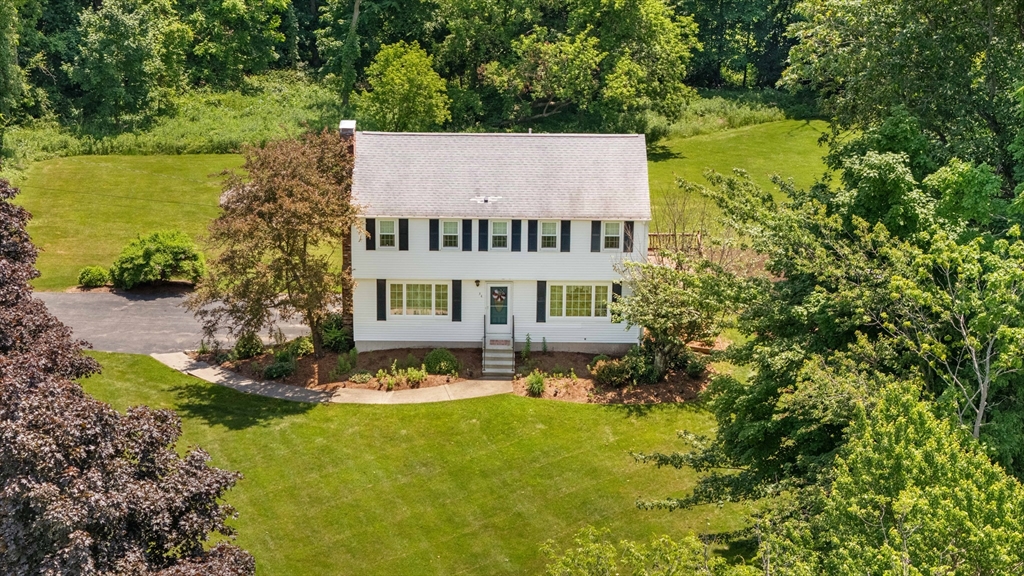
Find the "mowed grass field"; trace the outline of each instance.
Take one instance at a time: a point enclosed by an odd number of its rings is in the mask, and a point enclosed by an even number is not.
[[[220,171],[240,167],[242,161],[239,155],[183,155],[179,156],[84,156],[53,159],[32,164],[17,184],[23,193],[15,200],[34,214],[28,228],[34,242],[41,250],[37,266],[42,274],[33,284],[38,290],[60,290],[77,285],[78,270],[87,265],[109,266],[126,243],[139,235],[161,230],[178,229],[198,238],[205,233],[209,222],[217,215],[221,184]]]
[[[85,390],[120,410],[139,404],[176,410],[183,420],[182,447],[200,445],[212,455],[214,465],[243,472],[245,477],[226,497],[239,512],[237,543],[255,554],[260,575],[364,574],[533,574],[541,572],[546,560],[540,548],[549,539],[562,549],[575,531],[587,524],[609,528],[615,539],[646,539],[653,535],[740,529],[745,510],[733,504],[672,512],[636,510],[635,499],[684,494],[696,479],[692,472],[637,465],[628,452],[682,449],[675,431],[710,432],[711,416],[688,404],[635,407],[582,405],[509,396],[434,404],[382,406],[336,405],[316,406],[249,396],[178,373],[148,357],[93,352],[105,370],[83,381]]]
[[[683,194],[676,185],[676,179],[681,178],[700,184],[707,184],[703,172],[709,168],[727,175],[735,168],[745,169],[754,181],[767,190],[776,191],[770,179],[773,174],[792,179],[798,187],[809,187],[824,173],[825,168],[822,158],[827,150],[817,142],[829,126],[823,121],[784,120],[687,138],[668,139],[650,153],[648,165],[652,204],[657,227],[659,207],[666,196]],[[703,200],[699,198],[689,198],[687,207],[698,211]]]

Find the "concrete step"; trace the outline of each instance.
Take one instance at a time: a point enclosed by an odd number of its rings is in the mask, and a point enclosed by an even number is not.
[[[511,368],[505,369],[491,369],[485,366],[482,371],[483,375],[494,376],[506,376],[510,377],[515,373]]]

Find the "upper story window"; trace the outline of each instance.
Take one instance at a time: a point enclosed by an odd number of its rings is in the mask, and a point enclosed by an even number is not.
[[[382,248],[393,248],[397,246],[396,237],[396,229],[397,225],[395,220],[380,220],[378,223],[378,245]]]
[[[621,248],[621,223],[617,222],[603,222],[603,248],[606,250],[617,250]]]
[[[491,221],[491,249],[507,249],[509,246],[508,232],[509,226],[509,221]]]
[[[541,222],[541,240],[540,245],[541,249],[556,250],[558,247],[558,227],[559,223],[553,221],[551,222]]]
[[[459,229],[460,223],[457,221],[442,221],[442,242],[441,246],[444,248],[459,248]]]

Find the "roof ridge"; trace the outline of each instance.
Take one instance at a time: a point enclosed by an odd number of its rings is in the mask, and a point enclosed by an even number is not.
[[[613,134],[591,133],[526,133],[516,132],[512,133],[492,132],[392,132],[370,131],[359,131],[357,135],[362,134],[380,136],[456,136],[493,137],[542,137],[549,138],[553,137],[572,138],[636,138],[643,137],[643,134]]]

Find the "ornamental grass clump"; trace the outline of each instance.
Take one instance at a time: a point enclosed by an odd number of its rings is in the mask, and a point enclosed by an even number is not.
[[[542,396],[545,390],[546,382],[544,374],[538,370],[535,370],[526,377],[526,387],[527,391],[530,396],[538,397]]]

